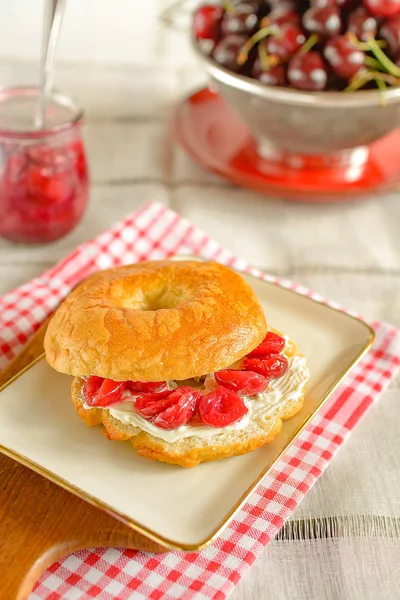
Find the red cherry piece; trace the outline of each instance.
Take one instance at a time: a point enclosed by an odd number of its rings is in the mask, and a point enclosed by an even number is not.
[[[383,18],[391,17],[399,13],[400,13],[400,0],[363,0],[366,7],[372,15],[379,17],[385,17]]]
[[[31,165],[27,171],[27,183],[28,193],[42,203],[56,204],[65,202],[72,198],[74,194],[74,178],[71,178],[70,173],[66,172],[55,173],[39,167]]]
[[[261,62],[257,58],[253,65],[252,70],[252,77],[257,80],[266,85],[285,86],[287,82],[286,73],[286,69],[284,65],[279,65],[272,67],[267,70],[263,70],[260,63]]]
[[[389,50],[391,54],[395,55],[400,52],[400,15],[397,15],[385,21],[382,26],[380,32],[380,36],[387,42]]]
[[[332,68],[336,75],[345,79],[350,79],[364,66],[365,56],[364,52],[355,47],[351,40],[346,36],[339,36],[328,41],[324,50],[324,56]]]
[[[319,52],[311,51],[305,54],[297,53],[290,61],[288,68],[288,79],[294,88],[307,91],[321,91],[326,89],[328,81],[328,73],[323,59]]]
[[[161,398],[156,394],[148,393],[144,393],[136,397],[134,404],[136,412],[143,417],[150,420],[154,417],[161,411],[168,407],[169,405],[167,401],[169,395],[165,398]]]
[[[351,12],[348,18],[347,27],[348,31],[354,33],[359,40],[363,41],[367,41],[368,37],[375,37],[377,30],[378,25],[376,18],[368,13],[368,11],[363,7],[361,7]]]
[[[249,395],[254,395],[263,392],[266,388],[269,382],[269,378],[255,372],[249,371],[244,371],[229,369],[228,369],[213,373],[218,384],[222,385],[238,393]]]
[[[168,430],[177,428],[188,423],[196,411],[198,403],[202,397],[202,393],[198,390],[192,390],[189,392],[182,392],[182,389],[177,388],[169,397],[169,400],[174,399],[174,404],[165,409],[164,411],[159,413],[153,420],[153,424],[158,427]]]
[[[257,372],[267,377],[279,378],[284,375],[288,368],[288,362],[286,357],[278,354],[279,355],[272,355],[263,359],[251,358],[246,359],[244,363],[244,369]]]
[[[27,173],[26,172],[26,168],[28,164],[28,160],[27,156],[23,153],[10,156],[5,164],[4,175],[8,183],[12,183],[21,184],[21,182],[25,181]]]
[[[105,379],[97,376],[91,376],[87,378],[87,379],[83,387],[83,392],[85,397],[86,403],[88,403],[93,400],[94,397],[101,385],[104,380]]]
[[[215,42],[220,38],[221,30],[221,24],[224,13],[222,6],[209,5],[205,5],[199,7],[195,12],[193,18],[193,24],[194,34],[197,39],[202,39],[211,40]]]
[[[225,13],[222,19],[222,35],[227,36],[233,34],[244,34],[250,36],[255,31],[258,20],[257,13],[251,5],[247,4],[240,4],[231,12],[225,12]]]
[[[154,394],[158,397],[166,397],[170,392],[166,381],[158,382],[149,382],[131,381],[127,381],[127,387],[134,393],[145,393]]]
[[[262,357],[267,356],[273,354],[279,354],[283,349],[285,345],[285,339],[282,337],[272,332],[268,332],[262,343],[251,352],[249,353],[248,357]]]
[[[75,167],[80,178],[87,178],[87,167],[85,154],[82,142],[79,140],[71,143],[70,147],[71,155],[75,164]]]
[[[340,12],[337,6],[328,6],[324,8],[313,7],[306,11],[303,16],[302,21],[304,28],[311,33],[315,33],[325,37],[326,38],[332,37],[336,35],[340,32],[342,23],[341,20]]]
[[[283,60],[289,59],[304,43],[306,39],[300,28],[296,24],[288,23],[277,27],[277,31],[276,35],[267,38],[266,46],[269,54],[277,57]]]
[[[248,411],[243,399],[230,389],[220,385],[217,389],[209,393],[201,398],[198,406],[198,410],[203,423],[210,426],[220,428],[230,425],[240,420]]]
[[[94,382],[92,377],[90,377],[84,386],[83,391],[85,396],[86,404],[92,407],[106,407],[116,403],[120,402],[122,395],[126,388],[126,382],[119,382],[109,379],[103,379],[96,376]],[[98,385],[101,379],[100,385]]]
[[[202,397],[202,393],[188,386],[182,386],[170,393],[168,397],[161,399],[153,394],[144,394],[136,398],[135,405],[135,409],[138,414],[149,420],[156,426],[167,430],[174,429],[183,425],[187,424],[196,411],[197,405]]]
[[[238,54],[248,39],[247,36],[235,34],[231,34],[219,42],[215,47],[212,54],[215,61],[223,67],[234,72],[239,72],[242,68],[237,61]]]

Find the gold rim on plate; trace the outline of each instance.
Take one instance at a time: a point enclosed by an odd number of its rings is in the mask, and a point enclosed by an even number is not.
[[[192,552],[201,550],[213,542],[234,517],[261,481],[273,468],[278,461],[299,436],[308,424],[352,369],[370,349],[375,339],[375,333],[371,326],[363,320],[342,311],[324,303],[324,307],[358,322],[365,327],[369,334],[368,340],[355,357],[332,384],[316,406],[305,418],[294,432],[290,439],[284,444],[242,495],[225,517],[207,537],[199,543],[193,544],[180,544],[158,534],[149,528],[143,526],[123,513],[116,512],[112,507],[94,497],[33,461],[20,454],[5,447],[0,444],[0,452],[36,472],[52,482],[108,513],[135,531],[169,550]],[[45,353],[43,352],[19,372],[12,377],[0,387],[0,393],[35,365],[45,358]],[[294,290],[284,287],[283,290],[306,299],[319,305],[323,304],[310,296],[305,296]],[[267,285],[282,287],[279,284],[264,280],[253,275],[240,272],[241,274],[262,282]],[[199,257],[188,255],[177,255],[174,260],[206,260]]]

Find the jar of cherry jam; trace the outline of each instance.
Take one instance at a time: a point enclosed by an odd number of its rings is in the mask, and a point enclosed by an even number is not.
[[[33,87],[17,87],[0,90],[0,236],[12,241],[31,244],[52,242],[68,234],[79,222],[84,212],[88,199],[88,172],[81,132],[82,112],[70,98],[55,92],[47,103],[44,127],[39,130],[33,126],[38,102],[38,89]]]

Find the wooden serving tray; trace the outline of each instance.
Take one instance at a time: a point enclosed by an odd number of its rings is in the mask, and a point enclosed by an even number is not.
[[[123,547],[155,552],[165,551],[165,548],[134,531],[105,512],[89,504],[4,455],[0,455],[0,598],[10,600],[25,600],[29,595],[35,583],[46,568],[56,561],[76,550],[94,547]],[[0,375],[0,387],[6,383],[40,355],[43,351],[43,339],[47,323],[44,323],[24,349],[6,368]]]

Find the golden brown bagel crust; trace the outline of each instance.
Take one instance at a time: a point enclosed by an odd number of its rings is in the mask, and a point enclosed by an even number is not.
[[[227,433],[216,433],[214,437],[209,440],[199,437],[187,438],[171,443],[167,442],[148,433],[133,425],[127,425],[111,416],[109,410],[100,408],[84,409],[82,388],[85,380],[81,378],[74,378],[72,385],[72,400],[78,414],[85,423],[92,427],[102,425],[102,432],[108,440],[117,441],[129,440],[139,455],[149,459],[179,465],[183,467],[193,467],[202,462],[222,459],[236,455],[245,454],[271,442],[279,432],[282,426],[282,421],[291,418],[303,407],[305,392],[301,396],[283,403],[276,412],[267,419],[254,419],[247,428]],[[293,341],[289,340],[286,356],[301,355]]]
[[[75,288],[58,309],[49,324],[44,343],[47,361],[56,370],[77,376],[96,375],[118,381],[128,380],[155,381],[176,379],[183,380],[227,367],[248,353],[260,343],[266,334],[266,323],[263,311],[253,291],[240,275],[227,267],[214,262],[180,261],[167,260],[146,262],[97,272]]]

